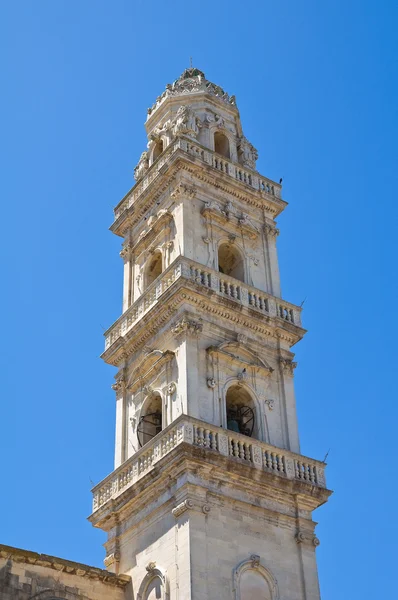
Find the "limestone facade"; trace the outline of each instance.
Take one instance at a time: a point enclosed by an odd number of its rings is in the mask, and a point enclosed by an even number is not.
[[[275,219],[287,205],[281,196],[281,185],[259,174],[256,169],[257,151],[244,135],[235,98],[211,82],[198,69],[189,69],[161,95],[149,110],[146,125],[148,144],[134,171],[137,183],[115,209],[115,220],[110,229],[121,238],[124,275],[122,315],[105,334],[104,360],[118,368],[113,387],[116,395],[115,471],[94,488],[92,523],[108,533],[105,564],[109,570],[130,575],[136,599],[203,600],[258,599],[320,600],[315,553],[318,543],[311,511],[328,499],[323,463],[300,455],[293,377],[296,364],[291,347],[304,336],[300,308],[282,299],[276,245],[278,230]]]

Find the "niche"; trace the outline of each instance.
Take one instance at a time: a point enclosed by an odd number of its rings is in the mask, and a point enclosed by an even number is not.
[[[257,437],[256,432],[255,405],[252,397],[245,387],[238,384],[234,384],[228,388],[226,396],[226,407],[227,429],[251,437]]]
[[[230,159],[230,148],[229,141],[226,135],[220,132],[216,132],[214,135],[214,148],[215,152],[223,156],[228,159]]]
[[[219,246],[218,255],[219,272],[244,282],[244,264],[242,256],[237,248],[231,244],[224,243]]]

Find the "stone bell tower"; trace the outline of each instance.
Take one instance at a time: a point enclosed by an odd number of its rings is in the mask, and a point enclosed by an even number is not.
[[[293,381],[295,364],[291,347],[304,336],[299,308],[281,298],[276,242],[278,230],[274,219],[286,208],[279,185],[256,171],[257,151],[244,135],[235,98],[208,80],[201,71],[191,68],[165,90],[148,113],[146,124],[148,146],[135,169],[136,184],[117,206],[111,231],[121,237],[124,268],[123,313],[106,333],[104,360],[118,369],[113,387],[116,394],[115,470],[94,488],[92,523],[108,533],[105,564],[109,571],[132,575],[134,599],[205,600],[320,600],[315,553],[318,542],[311,512],[326,501],[330,493],[326,488],[323,463],[300,454]]]

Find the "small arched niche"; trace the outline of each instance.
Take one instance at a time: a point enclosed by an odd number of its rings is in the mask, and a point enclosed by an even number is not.
[[[146,267],[145,278],[145,287],[148,287],[162,272],[162,254],[160,250],[158,250],[153,253]]]
[[[137,436],[140,447],[144,446],[148,442],[153,439],[156,435],[162,431],[163,426],[162,403],[162,399],[159,393],[153,393],[144,404],[138,424],[137,429]]]
[[[272,598],[267,580],[257,571],[250,569],[242,573],[240,580],[240,600],[272,600]]]
[[[225,134],[217,131],[214,135],[214,148],[215,152],[223,156],[228,159],[230,159],[230,146],[228,138]]]
[[[239,384],[233,384],[228,389],[226,395],[226,415],[227,429],[251,437],[257,438],[257,430],[255,404],[251,395],[245,387]]]
[[[219,246],[218,255],[218,262],[219,272],[244,282],[244,263],[240,252],[234,245],[227,243],[223,243]]]
[[[162,152],[163,152],[164,148],[164,143],[162,139],[159,139],[156,143],[153,150],[152,158],[152,162],[155,162]]]

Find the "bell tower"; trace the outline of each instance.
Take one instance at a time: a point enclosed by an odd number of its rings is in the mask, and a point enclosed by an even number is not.
[[[190,67],[161,94],[148,112],[146,126],[148,144],[135,169],[136,184],[116,207],[112,232],[121,238],[124,275],[122,316],[107,330],[103,360],[118,368],[113,387],[116,397],[115,470],[95,487],[91,523],[107,532],[105,564],[108,570],[132,576],[134,599],[141,600],[160,598],[171,600],[320,600],[315,553],[318,544],[311,512],[329,499],[324,476],[325,464],[300,454],[293,380],[295,364],[291,348],[304,336],[300,308],[281,298],[276,239],[279,232],[274,221],[286,206],[279,184],[259,174],[256,168],[257,151],[244,135],[235,98],[207,79],[202,71]]]

